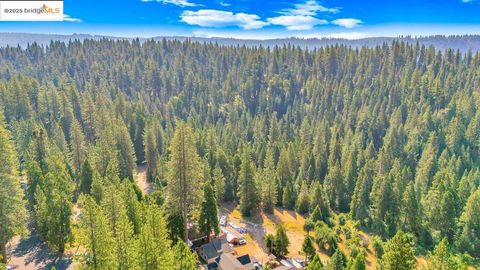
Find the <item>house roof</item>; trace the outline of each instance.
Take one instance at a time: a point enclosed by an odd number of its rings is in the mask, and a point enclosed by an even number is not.
[[[233,252],[225,237],[221,237],[212,241],[201,246],[197,249],[197,251],[201,258],[207,262],[210,262],[219,256],[223,253],[229,253]]]
[[[239,260],[238,258],[231,254],[222,254],[219,259],[219,269],[222,270],[255,270],[255,266],[251,263],[243,264]]]

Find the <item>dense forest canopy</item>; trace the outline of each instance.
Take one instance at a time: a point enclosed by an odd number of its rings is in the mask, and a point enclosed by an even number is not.
[[[88,40],[65,43],[52,41],[49,46],[8,47],[0,49],[0,103],[8,130],[12,135],[20,167],[28,176],[28,204],[35,217],[35,224],[47,242],[60,251],[73,242],[82,242],[91,252],[86,264],[95,269],[137,269],[161,269],[159,262],[183,258],[188,252],[180,240],[185,238],[187,221],[198,220],[203,232],[217,231],[215,201],[237,201],[242,213],[247,216],[260,209],[271,213],[276,206],[294,210],[317,222],[313,226],[323,233],[331,224],[330,217],[343,213],[361,228],[388,240],[379,269],[411,269],[411,262],[406,260],[404,268],[393,268],[395,245],[431,250],[441,243],[453,251],[480,259],[480,55],[395,41],[381,46],[357,48],[338,45],[306,50],[291,46],[266,47],[224,46],[186,41]],[[148,179],[155,183],[155,192],[144,198],[132,181],[136,166],[146,163]],[[70,220],[72,205],[78,203],[85,209],[80,224],[83,237],[75,239]],[[88,234],[98,229],[98,239]],[[342,257],[333,252],[332,261]],[[157,233],[152,224],[161,224]],[[165,248],[175,243],[176,249]]]

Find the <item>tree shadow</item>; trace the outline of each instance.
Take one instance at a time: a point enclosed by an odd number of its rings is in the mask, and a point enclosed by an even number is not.
[[[71,266],[73,262],[72,258],[63,256],[64,255],[53,251],[42,241],[38,235],[32,232],[32,234],[26,238],[21,238],[18,243],[14,250],[11,252],[11,256],[15,258],[14,263],[19,262],[23,260],[24,266],[16,265],[12,265],[13,269],[25,269],[22,267],[27,267],[27,269],[50,269],[55,266],[56,270],[67,270]]]

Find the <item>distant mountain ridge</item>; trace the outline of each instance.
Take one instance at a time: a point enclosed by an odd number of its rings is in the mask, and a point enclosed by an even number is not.
[[[480,51],[480,35],[462,35],[450,36],[434,35],[436,36],[416,37],[405,36],[395,37],[375,37],[358,39],[318,38],[310,38],[306,39],[298,38],[289,38],[258,40],[252,39],[216,38],[191,37],[177,36],[160,36],[149,38],[140,38],[141,42],[149,39],[160,40],[164,38],[171,40],[176,40],[183,41],[188,40],[203,43],[216,43],[221,45],[232,46],[240,45],[241,46],[266,46],[270,47],[288,45],[312,49],[332,45],[341,44],[358,48],[365,46],[372,47],[386,43],[390,43],[395,40],[402,41],[412,44],[417,42],[426,46],[433,46],[440,50],[444,50],[449,48],[466,52],[470,51],[475,52]],[[27,45],[35,42],[41,45],[48,45],[52,40],[66,42],[74,40],[80,40],[91,39],[98,40],[104,38],[119,40],[122,39],[131,40],[134,38],[108,36],[84,34],[63,35],[55,34],[12,33],[0,33],[0,47],[13,46],[17,46],[26,47]]]

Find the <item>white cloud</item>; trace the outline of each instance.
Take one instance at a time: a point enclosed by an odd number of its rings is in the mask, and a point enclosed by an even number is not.
[[[310,30],[315,26],[321,24],[325,24],[329,23],[325,20],[318,19],[312,16],[300,15],[284,15],[266,19],[268,22],[275,25],[280,25],[284,26],[289,30]]]
[[[314,0],[309,0],[304,3],[300,4],[295,4],[295,8],[287,9],[282,10],[280,13],[286,15],[295,15],[312,16],[316,15],[319,12],[338,13],[339,12],[339,8],[328,8],[321,5],[316,1]]]
[[[339,12],[339,8],[328,8],[321,5],[315,0],[307,0],[306,2],[299,4],[295,4],[294,8],[284,9],[279,12],[281,15],[276,17],[268,18],[267,21],[272,24],[285,26],[287,30],[310,30],[317,25],[324,24],[328,24],[328,21],[314,17],[320,12],[336,13]]]
[[[63,17],[63,21],[72,22],[82,22],[82,20],[77,18],[74,18],[67,14],[64,14]]]
[[[231,4],[221,0],[217,1],[219,5],[224,6],[224,7],[231,6]]]
[[[344,18],[340,19],[337,19],[331,22],[334,24],[347,28],[352,28],[357,26],[363,23],[362,22],[362,21],[357,19],[349,18]]]
[[[242,28],[246,30],[255,29],[259,29],[269,24],[261,20],[259,16],[254,14],[239,13],[235,13],[227,11],[204,9],[205,10],[191,11],[184,11],[181,15],[181,21],[191,25],[196,25],[206,27],[218,27],[237,26]]]
[[[140,0],[143,2],[154,2],[152,1],[160,2],[164,4],[171,4],[182,7],[190,7],[199,6],[195,3],[190,2],[187,0]]]

